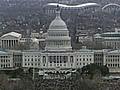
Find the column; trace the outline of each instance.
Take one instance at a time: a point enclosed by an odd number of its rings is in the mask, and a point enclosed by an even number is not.
[[[59,65],[60,63],[60,55],[59,57]]]
[[[18,40],[16,40],[16,48],[18,48]]]
[[[4,40],[5,46],[6,49],[6,40]]]
[[[55,59],[57,64],[57,56],[55,56],[56,58]]]
[[[15,45],[15,40],[13,40],[13,49]]]
[[[4,40],[5,46],[6,49],[6,40]]]
[[[7,40],[5,40],[6,46],[6,50],[7,48]]]
[[[10,43],[12,49],[13,44],[12,40],[10,40]]]
[[[48,68],[48,62],[49,64],[48,57],[50,56],[46,55],[46,68]],[[16,41],[17,41],[17,40],[16,39]]]
[[[13,48],[15,48],[15,42],[17,41],[13,40]]]
[[[63,39],[62,44],[62,46],[65,46],[65,41]]]
[[[9,39],[9,46],[11,49],[11,43]]]
[[[9,41],[10,45],[10,50],[12,48],[12,44],[10,39]]]
[[[67,64],[69,68],[71,68],[70,63],[70,56],[68,56],[68,60]]]
[[[15,50],[16,46],[16,40],[14,40],[14,45],[13,47]]]
[[[12,40],[12,50],[14,45],[14,40]]]
[[[4,44],[3,46],[3,41],[2,39],[1,48],[3,48]]]
[[[8,40],[6,40],[6,47],[8,50]]]
[[[10,49],[9,39],[8,42],[8,48]]]
[[[3,42],[2,47],[5,48],[5,41],[3,39]]]
[[[17,48],[17,40],[15,40],[15,44],[14,48]]]

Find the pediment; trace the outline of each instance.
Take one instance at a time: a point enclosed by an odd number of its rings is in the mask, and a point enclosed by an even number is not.
[[[11,35],[8,35],[1,38],[2,39],[9,39],[9,40],[13,39],[17,39],[19,38]]]

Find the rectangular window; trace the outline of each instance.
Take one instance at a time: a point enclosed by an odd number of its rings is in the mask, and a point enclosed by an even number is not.
[[[67,61],[67,56],[63,56],[64,63],[68,62]]]
[[[90,60],[91,62],[91,57]]]
[[[52,56],[47,57],[49,58],[49,62],[52,63]]]
[[[73,56],[70,56],[70,63],[73,63]]]
[[[31,61],[33,61],[33,58],[31,58]]]
[[[79,60],[81,61],[81,57]]]
[[[77,60],[78,62],[78,59]]]
[[[45,64],[42,65],[45,66]]]
[[[59,63],[59,56],[57,56],[57,63]]]
[[[43,63],[46,63],[46,58],[47,57],[43,56]]]
[[[85,61],[85,58],[83,58],[83,61]]]
[[[88,62],[88,57],[87,60]]]
[[[62,63],[63,59],[61,55],[60,58],[60,63]]]

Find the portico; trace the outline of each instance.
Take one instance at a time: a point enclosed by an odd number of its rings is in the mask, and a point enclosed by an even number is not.
[[[4,49],[14,49],[18,47],[19,41],[22,35],[18,33],[14,32],[9,32],[11,33],[4,34],[1,38],[1,48]]]

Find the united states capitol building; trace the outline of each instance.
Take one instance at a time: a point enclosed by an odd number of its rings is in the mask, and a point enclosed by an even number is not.
[[[73,69],[75,70],[89,64],[94,63],[98,64],[99,65],[107,65],[111,72],[120,72],[119,68],[120,66],[120,51],[118,50],[107,50],[109,49],[101,50],[92,50],[88,49],[84,46],[79,50],[73,50],[71,44],[71,38],[69,35],[69,31],[65,22],[61,19],[59,10],[57,10],[56,13],[56,17],[51,23],[47,32],[47,35],[45,36],[45,40],[41,40],[46,42],[44,50],[40,50],[39,47],[38,43],[42,41],[34,38],[22,38],[22,35],[18,33],[14,32],[12,32],[2,35],[0,38],[1,49],[0,54],[0,69],[4,69],[17,67],[30,68],[35,68],[42,69],[46,72],[50,72],[54,73],[59,72],[57,73],[70,72],[72,68]],[[30,43],[32,43],[32,49],[28,50],[15,50],[19,45],[19,44],[30,40],[34,40]]]

